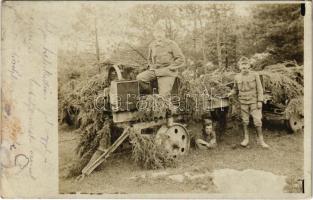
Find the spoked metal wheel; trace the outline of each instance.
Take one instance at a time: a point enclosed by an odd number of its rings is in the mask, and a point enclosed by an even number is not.
[[[294,115],[291,115],[289,119],[287,121],[287,125],[290,130],[290,131],[295,132],[303,131],[304,129],[304,117],[302,115],[296,114],[292,114]]]
[[[178,123],[174,123],[172,127],[168,127],[165,125],[161,126],[161,128],[157,131],[156,138],[156,142],[157,144],[162,146],[169,154],[169,155],[174,157],[175,158],[178,156],[184,155],[188,153],[189,152],[190,142],[190,137],[188,132],[186,128],[182,125]]]

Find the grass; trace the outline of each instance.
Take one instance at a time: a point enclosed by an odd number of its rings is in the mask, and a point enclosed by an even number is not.
[[[278,126],[277,128],[269,128],[274,126],[270,125],[268,128],[264,128],[265,140],[272,148],[266,151],[256,144],[256,134],[254,128],[250,127],[251,139],[250,149],[237,147],[242,139],[242,130],[234,125],[229,123],[227,131],[217,148],[209,151],[202,151],[192,148],[189,154],[178,161],[176,168],[169,168],[161,170],[173,174],[183,173],[187,171],[202,172],[228,168],[237,170],[252,169],[268,171],[278,175],[283,175],[290,179],[290,181],[303,178],[303,164],[304,160],[303,149],[303,134],[287,134],[287,131]],[[76,134],[62,128],[59,131],[59,159],[60,178],[59,180],[61,193],[77,192],[98,193],[154,193],[157,191],[159,193],[206,193],[215,192],[214,188],[200,189],[198,184],[206,184],[205,180],[192,183],[176,183],[174,184],[166,179],[158,179],[154,180],[146,179],[139,181],[131,179],[131,177],[138,176],[142,176],[148,173],[159,172],[160,170],[144,170],[133,162],[131,158],[131,152],[123,154],[117,154],[112,156],[107,162],[103,164],[102,169],[94,172],[82,182],[78,184],[69,179],[62,177],[67,166],[73,162],[73,152],[79,140]],[[198,124],[192,124],[188,127],[190,131],[201,131],[201,126]],[[296,187],[290,186],[286,192],[300,192]],[[72,137],[76,138],[76,140],[64,140]]]

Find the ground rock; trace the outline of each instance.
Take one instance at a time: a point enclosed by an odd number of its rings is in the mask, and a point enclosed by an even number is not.
[[[168,175],[169,173],[165,171],[160,171],[162,172],[156,172],[151,174],[151,177],[154,178],[163,177]]]
[[[168,176],[168,178],[174,181],[179,182],[180,182],[180,183],[184,181],[184,176],[183,175],[177,174],[178,175],[174,175]]]
[[[212,174],[214,184],[217,188],[218,192],[225,193],[253,193],[264,194],[283,193],[284,186],[286,185],[286,177],[273,174],[273,173],[260,170],[248,169],[242,171],[231,169],[218,169],[220,170],[215,170]]]

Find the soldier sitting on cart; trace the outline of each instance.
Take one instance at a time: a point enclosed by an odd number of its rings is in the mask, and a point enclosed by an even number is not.
[[[264,141],[262,131],[262,112],[263,92],[263,88],[258,74],[249,70],[251,65],[249,59],[243,56],[238,62],[241,73],[235,76],[235,84],[233,90],[227,95],[230,96],[238,93],[238,99],[240,104],[241,112],[241,116],[243,124],[244,135],[244,139],[241,143],[241,147],[242,146],[246,147],[249,143],[249,137],[248,128],[250,114],[253,118],[253,121],[257,131],[258,137],[258,143],[264,148],[270,148]]]
[[[170,94],[175,79],[171,78],[164,78],[167,77],[176,77],[178,74],[178,69],[184,66],[185,62],[184,56],[181,50],[175,42],[166,38],[165,35],[165,27],[161,24],[160,20],[154,27],[154,33],[153,33],[155,40],[150,44],[149,48],[149,52],[148,59],[149,69],[139,74],[138,74],[137,78],[140,82],[141,89],[148,90],[150,89],[150,81],[151,81],[157,78],[158,80],[158,84],[159,94],[165,96]]]

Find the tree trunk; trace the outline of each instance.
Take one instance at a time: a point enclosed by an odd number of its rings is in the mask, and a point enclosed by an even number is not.
[[[234,51],[234,62],[236,65],[237,61],[237,35],[235,35],[234,38],[234,46],[235,44]]]
[[[229,59],[228,60],[228,55],[227,42],[225,45],[225,66],[226,70],[228,67],[228,63]]]
[[[194,52],[198,51],[197,50],[196,41],[196,34],[197,36],[196,31],[197,27],[196,22],[196,18],[194,18],[194,28],[193,33],[194,47]]]
[[[97,26],[97,20],[95,17],[95,44],[96,52],[97,64],[99,72],[99,73],[101,72],[100,63],[100,58],[99,43],[98,39]]]
[[[222,58],[221,45],[220,38],[221,40],[220,36],[221,38],[220,29],[220,19],[219,14],[216,9],[215,12],[215,19],[216,35],[216,45],[218,60],[218,65],[220,69],[222,66]]]
[[[218,30],[217,29],[217,34],[216,43],[217,47],[216,45],[217,50],[218,62],[218,66],[221,67],[222,67],[222,57],[221,59],[222,55],[221,51],[220,38],[220,34]]]
[[[200,14],[199,16],[198,14],[198,19],[200,24],[201,34],[201,43],[202,55],[204,63],[205,64],[207,63],[207,59],[205,51],[205,25],[203,25],[201,18]]]

